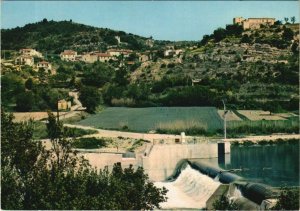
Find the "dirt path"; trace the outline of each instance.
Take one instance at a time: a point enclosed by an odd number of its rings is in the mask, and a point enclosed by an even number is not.
[[[98,133],[85,136],[86,137],[120,137],[136,139],[142,139],[152,141],[156,139],[158,140],[165,139],[173,139],[182,137],[179,135],[157,134],[139,133],[131,132],[117,131],[109,130],[97,129],[93,127],[88,126],[76,125],[68,124],[64,124],[64,126],[68,127],[79,128],[89,130],[96,130],[99,132]],[[292,139],[290,138],[300,139],[300,134],[271,134],[273,135],[255,136],[250,136],[242,138],[232,138],[225,140],[228,141],[242,141],[249,140],[254,141],[269,140],[273,140],[281,138],[282,139]],[[205,140],[209,139],[208,137],[200,136],[196,138],[202,138]],[[186,139],[192,139],[195,137],[193,136],[186,136]]]

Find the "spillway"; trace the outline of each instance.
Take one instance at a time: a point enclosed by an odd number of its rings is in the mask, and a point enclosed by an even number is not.
[[[181,172],[177,179],[171,182],[156,182],[154,186],[160,187],[164,187],[169,190],[167,194],[168,201],[160,204],[163,209],[188,208],[203,208],[206,206],[206,202],[210,196],[214,193],[221,183],[203,174],[187,165]]]

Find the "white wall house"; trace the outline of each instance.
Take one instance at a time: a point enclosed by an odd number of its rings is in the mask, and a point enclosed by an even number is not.
[[[72,50],[63,50],[65,51],[61,53],[60,56],[61,60],[68,61],[75,61],[77,56],[77,52]]]

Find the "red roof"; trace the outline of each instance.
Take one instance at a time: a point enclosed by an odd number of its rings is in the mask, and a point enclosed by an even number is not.
[[[100,57],[111,57],[111,55],[106,53],[98,53],[96,54]]]
[[[65,51],[60,54],[65,55],[74,55],[78,52],[75,51],[69,50],[63,50]]]
[[[40,64],[49,64],[49,63],[45,61],[41,61],[41,62],[38,63]]]

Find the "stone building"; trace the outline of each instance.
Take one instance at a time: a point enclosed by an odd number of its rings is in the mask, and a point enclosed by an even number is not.
[[[60,56],[61,60],[68,61],[75,61],[77,56],[77,52],[72,50],[63,50],[65,51],[61,53]]]
[[[258,29],[262,26],[261,25],[269,26],[274,25],[275,21],[275,18],[251,18],[245,19],[242,17],[236,17],[234,18],[233,19],[233,24],[237,24],[242,26],[244,30],[247,29]]]
[[[18,57],[15,59],[15,64],[20,65],[26,65],[33,66],[34,64],[34,58],[32,56],[22,55]]]
[[[30,56],[35,57],[33,56],[41,58],[43,57],[42,54],[42,53],[39,52],[34,49],[26,48],[28,49],[20,49],[19,53],[25,56]]]

